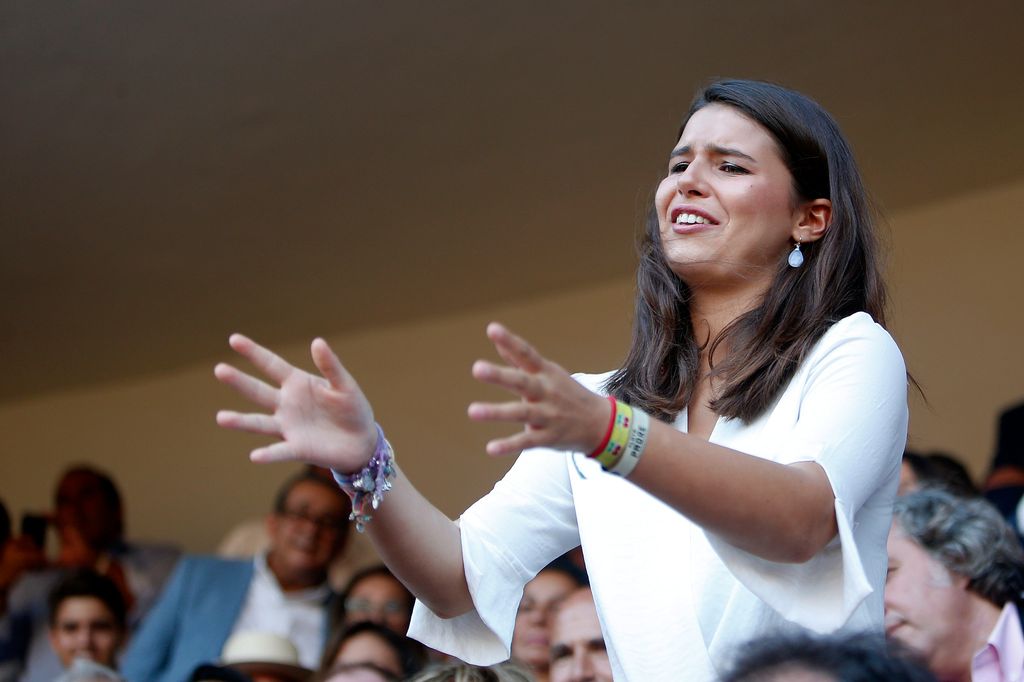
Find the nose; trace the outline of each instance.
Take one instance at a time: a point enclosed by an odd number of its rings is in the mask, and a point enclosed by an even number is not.
[[[884,589],[883,604],[884,613],[888,613],[891,609],[891,591],[887,589]]]
[[[707,195],[707,188],[704,163],[695,158],[687,167],[685,171],[677,174],[676,178],[677,192],[681,195],[702,197]]]
[[[78,656],[93,654],[95,646],[95,637],[91,628],[87,627],[83,627],[76,630],[72,646]]]
[[[539,625],[547,625],[550,615],[550,607],[544,606],[539,606],[532,611],[529,615],[529,621],[534,624]]]

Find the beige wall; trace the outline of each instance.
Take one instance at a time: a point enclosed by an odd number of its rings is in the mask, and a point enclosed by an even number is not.
[[[216,408],[245,405],[212,378],[212,362],[169,375],[125,385],[52,396],[0,408],[0,433],[7,435],[6,454],[0,464],[0,495],[13,513],[47,506],[56,476],[70,463],[86,459],[114,472],[125,496],[130,537],[174,539],[193,551],[211,551],[232,524],[267,510],[277,485],[296,465],[253,465],[246,460],[246,450],[261,439],[218,429],[213,422]],[[628,338],[631,283],[617,283],[424,324],[396,326],[329,340],[368,393],[408,475],[446,512],[454,516],[488,489],[512,461],[487,457],[482,451],[488,436],[502,430],[469,422],[464,411],[471,400],[498,393],[475,384],[469,373],[473,359],[493,356],[483,332],[487,321],[500,318],[575,371],[600,371],[617,365]],[[292,360],[308,364],[308,346],[279,349]]]
[[[90,460],[115,472],[125,494],[131,536],[171,539],[197,551],[211,550],[230,525],[267,510],[274,488],[294,465],[254,466],[245,460],[245,450],[259,439],[217,430],[212,420],[217,407],[242,404],[212,379],[210,363],[134,383],[52,395],[0,408],[0,431],[5,437],[5,454],[0,464],[0,494],[13,512],[47,507],[55,477],[71,461]],[[1018,214],[1024,203],[1024,181],[891,216],[893,328],[911,370],[924,387],[931,407],[913,399],[912,442],[920,448],[945,447],[966,457],[979,474],[992,453],[995,416],[1002,406],[1024,398],[1024,366],[1016,352],[1023,337],[1024,234]],[[409,476],[446,512],[454,515],[486,490],[511,462],[482,455],[487,435],[501,430],[469,423],[463,414],[468,401],[489,394],[468,376],[473,358],[491,355],[482,331],[487,320],[498,317],[530,337],[539,347],[574,371],[597,371],[613,367],[620,360],[628,338],[631,280],[622,280],[585,291],[571,292],[422,324],[396,326],[330,339],[370,396]],[[281,349],[293,361],[309,357],[305,346]]]
[[[945,448],[967,460],[977,479],[983,476],[994,451],[997,414],[1007,406],[1024,400],[1024,219],[1024,181],[1020,181],[892,216],[893,267],[891,279],[893,328],[912,373],[922,386],[928,405],[916,394],[912,399],[911,446],[920,449]]]

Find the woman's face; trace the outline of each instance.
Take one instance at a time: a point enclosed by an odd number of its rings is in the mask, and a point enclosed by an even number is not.
[[[516,618],[511,648],[512,656],[536,670],[547,670],[550,654],[550,631],[551,617],[556,607],[567,595],[578,587],[575,581],[560,570],[544,570],[525,586],[523,595]]]
[[[782,160],[776,142],[766,130],[734,108],[712,103],[697,111],[689,120],[670,158],[667,175],[658,187],[655,202],[664,254],[672,270],[692,288],[736,289],[756,294],[765,290],[797,236],[808,241],[800,227],[806,208],[797,201],[790,172]]]
[[[363,632],[352,636],[343,643],[331,665],[370,663],[392,673],[399,678],[405,675],[399,655],[390,644],[379,635],[371,632]]]
[[[348,625],[362,621],[371,621],[404,635],[408,630],[411,614],[408,594],[398,580],[388,575],[372,574],[361,580],[352,587],[345,601],[345,620]]]

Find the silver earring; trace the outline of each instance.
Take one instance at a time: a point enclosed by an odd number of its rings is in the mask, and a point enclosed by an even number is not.
[[[788,256],[788,263],[791,268],[799,268],[804,263],[804,257],[801,251],[801,244],[798,239],[793,249]]]

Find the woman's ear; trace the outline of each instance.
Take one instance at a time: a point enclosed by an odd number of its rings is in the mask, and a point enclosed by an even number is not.
[[[792,237],[795,242],[807,243],[816,241],[824,235],[831,222],[832,205],[829,199],[816,199],[801,205],[797,224],[793,229]]]

